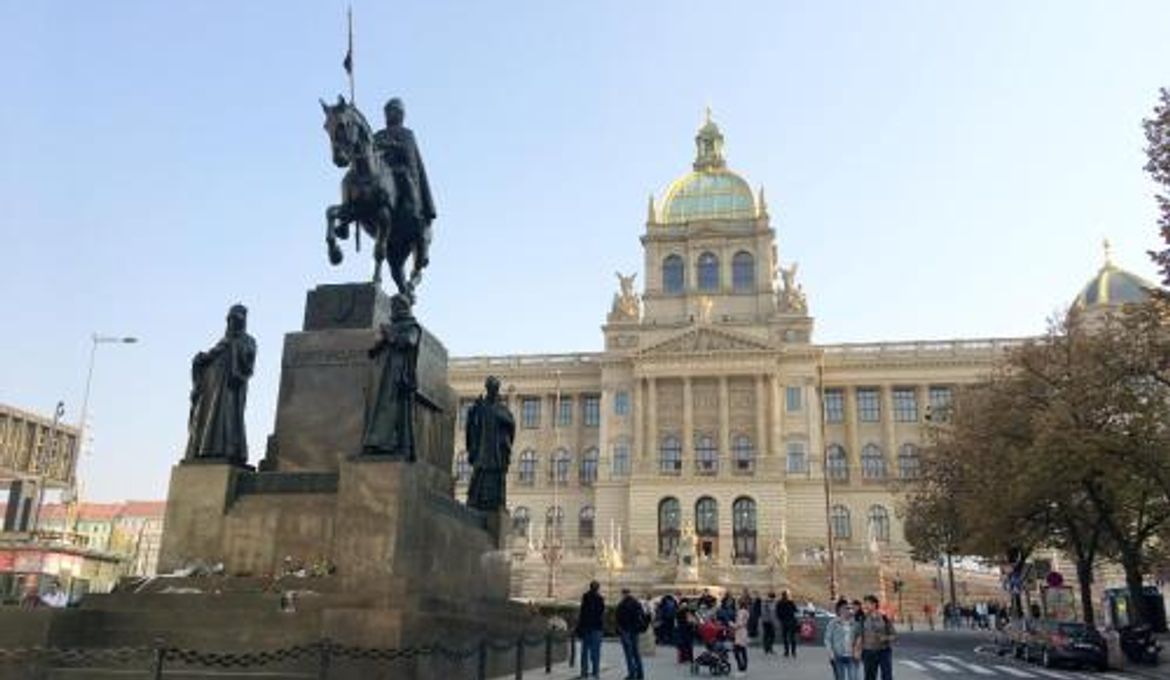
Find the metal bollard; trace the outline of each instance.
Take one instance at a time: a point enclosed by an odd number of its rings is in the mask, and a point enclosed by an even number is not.
[[[486,640],[481,640],[478,647],[478,653],[476,675],[476,680],[487,680],[487,657],[488,649]]]
[[[331,663],[331,657],[332,645],[330,639],[326,638],[320,641],[319,646],[318,680],[327,680]]]
[[[553,650],[553,637],[551,632],[547,632],[545,638],[545,670],[546,674],[551,674],[552,670]]]
[[[152,676],[154,680],[162,680],[165,660],[166,650],[162,639],[157,637],[155,644],[153,668],[153,672]]]
[[[524,638],[522,634],[517,640],[515,668],[515,680],[522,680],[524,669]]]

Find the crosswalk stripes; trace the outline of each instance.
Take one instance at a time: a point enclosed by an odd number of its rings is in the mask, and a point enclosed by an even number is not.
[[[935,668],[946,673],[958,673],[959,671],[957,668],[943,661],[928,660],[926,663]]]
[[[957,657],[946,655],[937,655],[936,658],[948,661],[978,675],[985,675],[987,676],[994,675],[994,672],[985,667],[967,662]]]
[[[1029,678],[1033,678],[1037,677],[1033,673],[1009,666],[1001,665],[996,665],[994,668],[1008,674],[1016,677]]]
[[[899,662],[903,664],[908,666],[916,671],[923,672],[927,671],[927,668],[923,664],[916,661],[904,659],[899,659]]]
[[[1037,668],[1034,672],[1046,677],[1057,678],[1064,680],[1074,677],[1067,674],[1049,670]]]

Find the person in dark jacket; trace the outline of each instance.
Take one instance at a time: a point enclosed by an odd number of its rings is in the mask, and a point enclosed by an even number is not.
[[[647,615],[641,603],[632,595],[628,589],[622,589],[622,599],[618,605],[616,612],[616,618],[618,630],[627,668],[626,680],[644,680],[644,673],[638,643],[639,635],[646,629]]]
[[[767,598],[763,603],[761,609],[762,633],[762,642],[763,650],[766,655],[774,654],[773,648],[776,637],[778,622],[776,611],[777,600],[774,592],[769,592]]]
[[[785,590],[781,593],[781,597],[776,603],[776,617],[780,625],[781,637],[785,657],[796,657],[796,639],[798,626],[797,621],[797,608],[795,603],[790,597],[789,592]]]
[[[604,599],[599,592],[600,587],[598,581],[591,581],[587,592],[582,596],[576,632],[582,641],[581,664],[581,670],[580,677],[584,678],[590,675],[590,664],[592,664],[592,677],[598,677],[600,672],[600,653],[603,629],[603,620],[605,609]]]

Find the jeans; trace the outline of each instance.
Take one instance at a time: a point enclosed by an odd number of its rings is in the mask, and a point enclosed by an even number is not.
[[[582,642],[580,672],[581,678],[590,674],[590,665],[592,665],[592,676],[597,677],[600,672],[600,654],[602,639],[602,630],[592,630],[583,632],[581,636]]]
[[[858,666],[856,660],[851,656],[836,656],[832,659],[834,675],[835,680],[858,680]]]
[[[798,625],[795,620],[790,622],[784,621],[781,622],[781,634],[784,651],[784,656],[796,656],[797,641],[796,641]]]
[[[644,676],[638,641],[639,634],[637,632],[625,631],[620,631],[620,639],[627,667],[627,677],[641,680]]]
[[[748,662],[747,647],[739,645],[734,645],[733,652],[736,662],[739,671],[744,672],[748,669]]]
[[[772,654],[776,635],[775,624],[768,622],[764,622],[762,625],[762,643],[764,654]]]
[[[879,650],[862,650],[862,662],[864,670],[864,680],[877,680],[880,668],[881,680],[893,680],[892,667],[892,651],[888,648]]]

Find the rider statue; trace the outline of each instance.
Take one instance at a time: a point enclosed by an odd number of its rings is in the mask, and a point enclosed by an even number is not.
[[[413,256],[412,284],[417,285],[421,272],[429,262],[429,246],[431,239],[431,223],[437,217],[424,166],[413,132],[403,125],[405,114],[403,102],[399,97],[389,99],[384,108],[386,128],[375,133],[374,146],[385,167],[391,171],[397,195],[393,221],[396,229],[401,225],[418,235]]]

